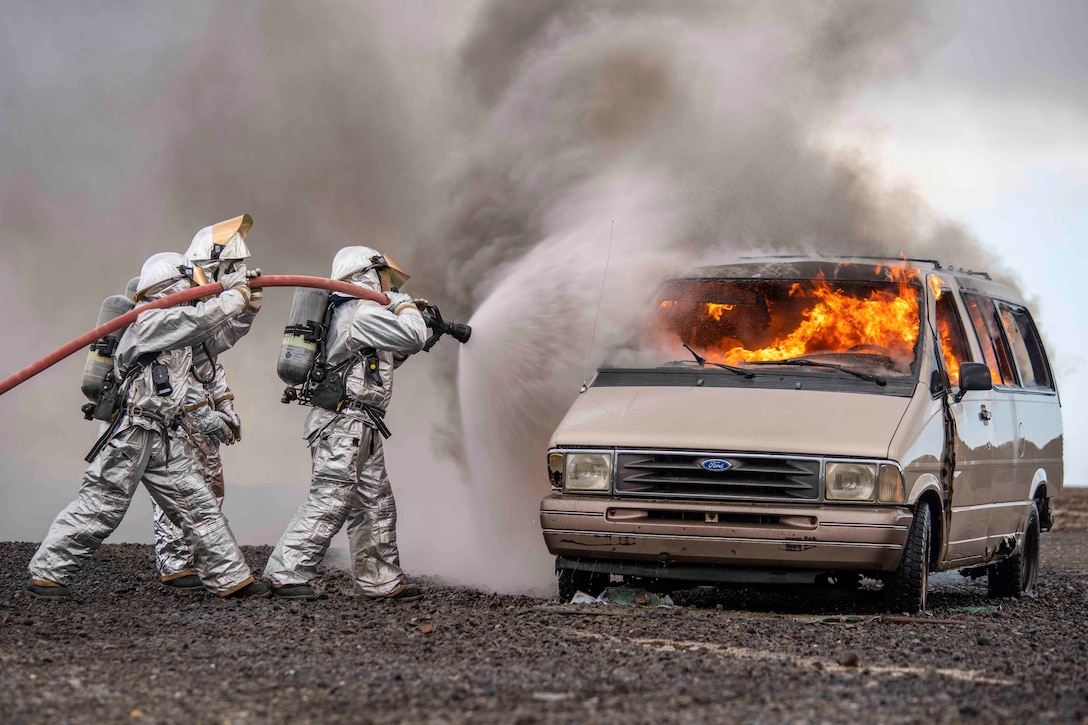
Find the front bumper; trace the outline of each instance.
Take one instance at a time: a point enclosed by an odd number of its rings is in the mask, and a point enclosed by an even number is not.
[[[635,561],[653,565],[651,569],[704,567],[759,570],[781,573],[792,571],[816,572],[850,570],[876,572],[896,570],[901,559],[913,513],[907,507],[889,506],[716,502],[703,501],[623,500],[612,497],[553,493],[540,502],[540,519],[546,546],[564,568],[593,568],[592,560],[628,563],[627,569],[649,571],[645,566],[631,566]],[[623,564],[599,569],[622,575]]]

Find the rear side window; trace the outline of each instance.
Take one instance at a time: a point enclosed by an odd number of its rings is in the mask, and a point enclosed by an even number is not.
[[[1048,365],[1039,335],[1026,308],[999,301],[998,306],[1001,321],[1005,331],[1022,386],[1026,388],[1045,389],[1054,389]]]
[[[1017,385],[1011,362],[1011,354],[1001,332],[1001,325],[997,318],[997,311],[992,301],[980,295],[965,293],[964,299],[987,365],[990,370],[994,385],[1012,387]]]

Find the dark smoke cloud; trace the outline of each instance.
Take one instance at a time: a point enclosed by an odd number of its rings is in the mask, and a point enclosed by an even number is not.
[[[402,369],[394,404],[390,457],[401,509],[401,537],[408,566],[492,588],[541,587],[550,576],[535,517],[548,436],[591,366],[619,339],[662,274],[676,266],[761,250],[932,256],[975,268],[993,261],[959,226],[933,216],[911,192],[874,185],[863,158],[845,158],[821,146],[821,133],[858,91],[910,70],[937,38],[927,5],[921,3],[532,2],[449,5],[231,3],[205,8],[141,6],[124,15],[88,13],[53,25],[54,7],[18,5],[6,60],[0,208],[6,242],[0,260],[21,365],[88,329],[99,299],[118,290],[150,253],[184,247],[198,227],[246,211],[253,214],[255,262],[269,272],[325,275],[336,248],[367,243],[393,255],[414,274],[408,289],[438,302],[449,319],[474,320],[474,339],[459,351],[451,341]],[[253,333],[225,358],[250,432],[242,445],[228,451],[228,513],[242,541],[275,539],[306,487],[308,460],[299,436],[301,411],[278,406],[274,362],[289,299],[271,295]],[[93,437],[77,418],[80,361],[73,360],[4,398],[6,479],[31,471],[50,484],[19,500],[3,529],[12,538],[38,538],[53,514],[74,495],[82,450]],[[120,536],[147,540],[148,521],[128,517]],[[231,501],[254,502],[253,491],[271,491],[256,516]],[[42,281],[64,292],[63,302],[41,297]],[[50,52],[14,38],[20,27]],[[599,319],[596,310],[607,258],[608,274]]]

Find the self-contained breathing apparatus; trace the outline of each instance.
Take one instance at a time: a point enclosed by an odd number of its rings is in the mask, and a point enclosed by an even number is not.
[[[355,363],[362,363],[367,383],[380,388],[382,384],[377,351],[373,348],[364,348],[337,365],[328,366],[326,348],[328,331],[334,309],[351,298],[330,297],[326,291],[299,288],[292,306],[290,323],[286,328],[277,370],[281,379],[288,383],[281,398],[281,403],[288,404],[296,401],[301,405],[311,405],[337,413],[345,407],[353,407],[364,411],[384,438],[389,438],[391,434],[383,419],[385,413],[379,407],[360,401],[351,401],[348,395],[345,378],[347,370]],[[306,317],[316,312],[320,303],[322,312],[320,321]]]
[[[278,376],[287,384],[280,401],[285,404],[296,402],[338,412],[346,407],[365,411],[384,438],[389,438],[391,433],[383,421],[384,413],[380,408],[365,401],[352,400],[346,390],[346,372],[356,363],[362,363],[366,382],[375,387],[383,387],[377,349],[363,348],[347,359],[333,366],[328,365],[326,347],[328,332],[335,308],[351,298],[331,297],[326,291],[300,288],[295,293],[288,324],[285,328],[277,369]],[[445,333],[462,343],[470,339],[471,327],[462,324],[446,322],[436,305],[427,304],[423,312],[424,321],[432,332],[422,349],[429,352]]]
[[[123,400],[122,381],[118,381],[114,372],[114,357],[121,338],[126,330],[126,326],[96,341],[90,345],[81,385],[81,390],[90,401],[82,406],[81,410],[86,420],[112,421],[117,410],[121,407]],[[153,383],[157,396],[170,395],[173,391],[166,365],[158,362],[156,356],[143,356],[136,367],[141,370],[151,365]],[[98,326],[105,324],[133,309],[134,304],[130,297],[120,295],[114,295],[105,299],[100,310]]]
[[[158,360],[159,353],[148,353],[139,357],[133,367],[119,381],[114,371],[114,358],[119,343],[127,326],[91,343],[82,378],[81,390],[90,401],[80,408],[85,420],[97,420],[110,424],[96,442],[85,458],[87,462],[93,461],[109,441],[123,417],[125,399],[132,380],[150,366],[152,383],[156,396],[170,396],[173,392],[168,367]],[[98,320],[99,327],[134,309],[134,302],[130,294],[109,296],[103,301]],[[141,415],[157,421],[163,428],[164,439],[168,428],[177,428],[178,420],[166,421],[147,411],[140,411]],[[133,287],[134,279],[128,286]]]
[[[150,352],[138,357],[135,364],[125,374],[119,382],[112,370],[105,376],[97,401],[83,406],[85,419],[89,420],[96,419],[110,424],[95,442],[85,459],[89,463],[95,459],[116,432],[125,413],[137,414],[155,421],[160,426],[169,459],[169,449],[168,430],[176,430],[180,423],[180,416],[168,421],[153,411],[125,407],[125,399],[133,380],[150,366],[152,382],[156,396],[170,396],[173,392],[168,367],[158,359],[159,352]]]

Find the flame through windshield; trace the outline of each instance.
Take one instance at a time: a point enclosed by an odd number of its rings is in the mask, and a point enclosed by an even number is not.
[[[663,331],[677,336],[708,361],[736,365],[748,362],[787,360],[793,358],[818,356],[834,358],[831,362],[856,366],[872,366],[893,374],[909,374],[920,330],[919,303],[921,296],[916,269],[904,265],[878,268],[874,279],[855,280],[797,279],[676,280],[666,287],[658,307],[658,322]]]

